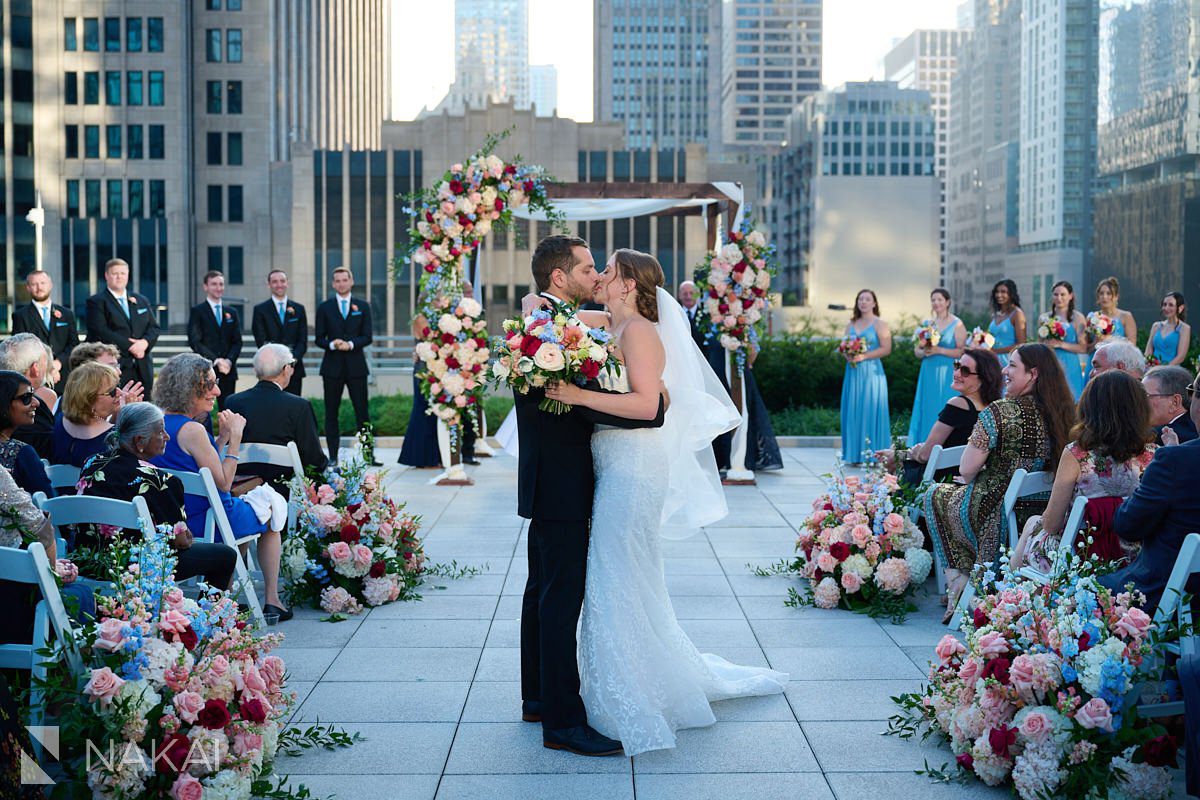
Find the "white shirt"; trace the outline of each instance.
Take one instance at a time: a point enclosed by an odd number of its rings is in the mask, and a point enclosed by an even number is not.
[[[114,299],[120,302],[120,300],[127,297],[127,291],[122,292],[118,294],[109,287],[108,290]]]
[[[218,307],[221,307],[222,315],[224,310],[222,301],[214,301],[210,298],[206,298],[211,311],[214,315],[214,318],[219,320],[218,324],[221,324],[221,315],[216,314]]]

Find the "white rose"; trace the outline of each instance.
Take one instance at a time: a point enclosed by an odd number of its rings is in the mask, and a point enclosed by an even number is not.
[[[554,372],[562,370],[565,365],[565,359],[562,352],[557,345],[552,344],[548,342],[544,342],[538,349],[533,358],[536,365],[543,370]]]
[[[766,240],[764,234],[758,230],[753,230],[747,237],[747,242],[751,245],[757,248],[765,246]]]
[[[533,372],[535,365],[533,359],[523,356],[517,361],[517,370],[525,374]]]
[[[736,244],[730,243],[723,246],[720,251],[720,258],[728,264],[736,264],[743,260],[741,248]]]
[[[720,343],[723,348],[730,351],[737,351],[741,346],[741,341],[727,334],[722,334],[720,337]]]
[[[442,243],[434,246],[431,251],[438,259],[443,261],[447,260],[450,256],[448,244]]]
[[[604,364],[607,360],[608,356],[608,351],[603,347],[599,345],[593,345],[588,349],[587,354],[588,358],[600,364]]]
[[[748,288],[754,285],[757,273],[754,269],[747,267],[742,276],[740,282],[741,286]]]
[[[434,359],[437,352],[434,347],[430,342],[424,341],[417,344],[415,351],[416,356],[424,362],[427,362]]]
[[[427,367],[432,374],[439,379],[447,373],[448,368],[443,360],[439,359],[435,359],[427,363]]]
[[[429,223],[425,221],[420,221],[418,224],[418,231],[422,237],[427,239],[432,237],[432,230]]]
[[[495,170],[503,170],[504,162],[496,155],[493,154],[488,156],[485,161],[486,168],[490,171]]]
[[[472,298],[464,298],[460,299],[459,306],[465,315],[472,317],[478,316],[482,311],[482,306],[478,301]]]
[[[492,227],[492,223],[490,219],[484,218],[476,222],[474,232],[481,237],[486,236],[491,232]]]
[[[444,390],[452,396],[462,394],[465,389],[465,379],[459,374],[451,373],[447,373],[442,380]]]
[[[519,207],[526,204],[527,200],[523,190],[518,188],[515,188],[510,191],[508,203],[510,207]]]
[[[491,186],[487,186],[482,192],[482,201],[484,206],[490,208],[494,208],[495,202],[497,198],[497,192],[495,188]]]
[[[443,314],[438,321],[438,329],[445,333],[456,334],[462,330],[462,323],[458,318],[451,314]]]
[[[764,290],[769,288],[771,280],[771,274],[765,270],[759,270],[756,276],[755,283],[756,287]]]
[[[492,376],[497,380],[506,380],[510,374],[511,371],[508,365],[501,361],[496,361],[491,367]]]

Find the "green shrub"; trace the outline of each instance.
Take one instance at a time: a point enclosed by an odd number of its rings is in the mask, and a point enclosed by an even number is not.
[[[840,408],[800,407],[771,412],[770,417],[774,431],[777,436],[837,436],[841,434],[840,421]],[[911,410],[892,414],[891,419],[893,436],[906,435],[911,419]]]

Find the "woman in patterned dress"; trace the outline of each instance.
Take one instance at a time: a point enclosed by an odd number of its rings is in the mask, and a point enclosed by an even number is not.
[[[946,567],[949,618],[975,564],[993,563],[1007,534],[1001,501],[1016,469],[1035,471],[1055,467],[1057,455],[1066,445],[1076,409],[1059,361],[1046,345],[1030,343],[1014,349],[1004,373],[1008,383],[1007,398],[992,403],[980,415],[960,464],[961,484],[935,484],[926,494],[923,501],[936,556]]]

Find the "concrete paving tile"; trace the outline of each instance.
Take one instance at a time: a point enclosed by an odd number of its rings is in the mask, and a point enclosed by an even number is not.
[[[830,611],[808,607],[790,607],[785,605],[786,593],[776,596],[753,596],[739,597],[739,603],[746,617],[752,621],[757,620],[785,620],[820,619],[820,615],[828,615]]]
[[[308,787],[314,797],[325,797],[352,798],[356,800],[434,800],[441,775],[388,775],[384,774],[332,775],[290,774],[289,785],[294,788],[300,785]]]
[[[284,634],[283,648],[293,644],[299,647],[325,647],[340,648],[348,642],[366,617],[366,615],[359,615],[337,623],[323,622],[317,617],[294,618],[272,629]],[[328,613],[322,612],[321,617],[327,617]]]
[[[448,775],[442,779],[437,795],[437,800],[511,800],[516,797],[525,800],[560,800],[565,797],[574,800],[634,800],[632,776],[621,774],[540,774],[518,775]]]
[[[339,682],[323,681],[313,689],[296,717],[298,721],[309,722],[336,718],[346,722],[458,722],[465,702],[470,684],[466,682]]]
[[[507,648],[520,647],[520,620],[497,619],[493,621],[487,635],[486,648]]]
[[[738,620],[746,618],[734,597],[694,596],[680,596],[671,598],[677,619],[705,619]]]
[[[490,623],[488,620],[449,620],[395,619],[371,617],[362,624],[346,646],[350,648],[364,647],[381,648],[427,647],[434,645],[441,647],[462,647],[483,648]]]
[[[948,746],[942,746],[932,740],[921,742],[915,739],[906,741],[894,736],[879,735],[887,728],[884,720],[868,721],[806,721],[801,724],[824,773],[849,772],[889,772],[910,773],[922,768],[926,760],[932,766],[939,767],[945,763],[953,763],[954,757]]]
[[[442,772],[455,732],[455,725],[451,723],[344,723],[336,718],[324,721],[335,724],[350,733],[359,732],[366,738],[347,748],[308,750],[297,756],[281,756],[276,762],[276,773],[283,774],[343,775],[354,777],[380,774],[381,768],[403,770],[399,774],[420,774],[437,775]],[[338,791],[344,797],[354,797]]]
[[[718,560],[710,553],[704,557],[664,557],[664,571],[668,578],[673,575],[700,575],[717,576],[725,574]]]
[[[823,776],[818,773],[754,773],[732,774],[649,774],[637,773],[634,778],[638,800],[833,800],[833,794]]]
[[[520,652],[519,647],[490,647],[483,650],[478,669],[474,680],[478,682],[485,681],[505,681],[520,680]]]
[[[894,643],[879,625],[869,618],[820,620],[811,616],[796,620],[755,620],[750,623],[760,645],[764,647],[805,647],[810,646],[833,647],[880,647],[890,645]]]
[[[445,770],[447,775],[480,775],[564,773],[613,773],[631,777],[631,761],[625,757],[585,758],[542,747],[542,731],[540,726],[519,722],[507,723],[463,723],[459,725]]]
[[[885,720],[898,711],[890,697],[919,690],[922,682],[909,680],[857,680],[792,680],[788,685],[786,694],[797,719],[804,721]]]
[[[791,680],[835,680],[852,675],[862,680],[881,679],[910,679],[920,681],[924,676],[897,646],[884,647],[848,647],[763,648],[773,668],[788,673]]]
[[[669,594],[672,598],[688,596],[732,596],[733,592],[730,586],[730,582],[722,575],[689,575],[665,574],[666,582]]]
[[[421,587],[421,592],[425,597],[438,596],[479,595],[495,596],[500,593],[506,579],[505,575],[499,573],[478,575],[455,579],[450,579],[442,577],[432,577]]]
[[[511,680],[505,681],[485,682],[477,681],[471,685],[462,717],[462,722],[520,722],[521,706],[521,686],[517,676],[513,676]]]
[[[497,600],[496,596],[447,596],[426,594],[421,601],[404,603],[394,603],[373,609],[372,616],[376,618],[393,619],[441,619],[446,620],[491,619],[495,611]]]
[[[720,646],[743,648],[758,648],[759,644],[748,622],[744,619],[719,620],[699,619],[685,619],[679,621],[681,627],[698,649],[704,650],[708,648]]]
[[[472,648],[429,647],[425,648],[349,648],[339,653],[322,679],[332,681],[470,681],[475,671],[481,649]]]
[[[654,773],[725,773],[810,772],[818,771],[817,763],[798,724],[794,722],[723,722],[707,728],[679,731],[676,749],[650,752],[635,757],[635,772],[640,775]]]
[[[316,682],[320,679],[338,654],[338,650],[334,648],[280,647],[273,654],[277,655],[284,660],[289,678],[297,681]]]

